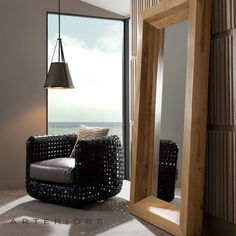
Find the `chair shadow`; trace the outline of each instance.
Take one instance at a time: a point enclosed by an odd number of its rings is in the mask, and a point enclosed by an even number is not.
[[[33,200],[22,203],[0,215],[0,232],[4,235],[22,235],[26,236],[37,235],[38,231],[40,236],[48,235],[56,230],[63,230],[67,232],[65,235],[73,236],[76,235],[95,235],[103,232],[134,219],[134,217],[129,214],[128,208],[129,202],[123,198],[113,197],[106,200],[82,206],[79,208],[73,208],[44,202],[37,200]],[[22,219],[28,220],[28,224],[22,223]],[[36,225],[34,219],[38,219]],[[46,224],[45,224],[44,220],[48,220]],[[58,223],[55,223],[56,219]]]

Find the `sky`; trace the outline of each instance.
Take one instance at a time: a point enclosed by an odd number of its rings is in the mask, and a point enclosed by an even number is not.
[[[67,16],[61,15],[61,35],[66,62],[68,63],[75,89],[57,90],[48,90],[48,118],[49,122],[121,122],[122,118],[122,54],[123,32],[123,21],[73,16]],[[58,35],[58,17],[53,14],[48,14],[48,66],[50,66],[51,59]],[[57,60],[56,55],[53,61]]]

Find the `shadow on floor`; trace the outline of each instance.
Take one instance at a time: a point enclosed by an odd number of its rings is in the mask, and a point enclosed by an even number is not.
[[[82,206],[81,208],[72,208],[43,202],[36,200],[34,200],[22,203],[0,215],[0,229],[1,235],[25,235],[23,236],[32,235],[37,235],[37,231],[41,236],[59,233],[58,235],[67,235],[71,236],[78,235],[95,235],[103,232],[109,229],[132,220],[133,218],[128,212],[128,201],[118,197],[114,197],[103,201]]]
[[[46,236],[50,235],[63,236],[78,236],[83,235],[90,236],[97,235],[116,236],[120,235],[125,236],[152,236],[156,235],[163,236],[168,236],[169,234],[142,220],[131,215],[128,210],[129,202],[123,198],[117,197],[113,197],[106,200],[82,206],[79,208],[74,208],[53,204],[42,202],[38,200],[31,200],[26,195],[23,200],[25,202],[17,204],[17,200],[13,199],[16,205],[8,210],[2,211],[3,212],[0,216],[0,235],[9,236]]]

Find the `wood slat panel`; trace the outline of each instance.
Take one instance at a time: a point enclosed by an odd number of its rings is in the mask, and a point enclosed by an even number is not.
[[[137,59],[136,58],[132,58],[130,61],[130,86],[131,84],[130,89],[130,113],[131,121],[135,120],[134,119],[134,115],[135,99],[135,85],[136,69],[136,63]]]
[[[137,6],[137,0],[131,0],[131,15],[130,13],[131,17],[131,50],[132,56],[136,56],[137,54],[137,21],[138,23],[137,18],[137,11],[138,13]]]
[[[213,0],[212,17],[212,35],[214,35],[211,45],[211,53],[210,72],[209,89],[208,112],[208,128],[207,139],[206,162],[205,197],[205,211],[209,214],[230,222],[236,223],[236,180],[235,176],[236,170],[235,158],[236,146],[235,138],[236,124],[235,108],[236,100],[236,86],[234,81],[235,75],[235,36],[234,29],[236,26],[236,8],[235,0]]]
[[[235,62],[234,58],[235,44],[235,35],[228,35],[228,36],[217,38],[211,41],[211,57],[209,86],[208,115],[208,125],[227,126],[235,126],[236,124],[235,110],[234,107],[236,103],[234,77],[235,79],[235,71],[232,70]]]
[[[234,29],[236,26],[236,5],[235,0],[213,0],[212,3],[212,34],[219,33],[227,30]]]
[[[236,184],[234,180],[235,180],[235,150],[236,146],[235,137],[236,132],[216,130],[211,130],[207,132],[207,140],[206,163],[206,170],[205,184],[205,200],[204,209],[206,213],[225,220],[230,222],[235,223],[235,217],[234,213],[236,209],[235,206]]]

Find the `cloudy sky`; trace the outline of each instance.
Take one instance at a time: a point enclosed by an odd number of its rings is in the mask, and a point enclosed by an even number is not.
[[[48,116],[49,122],[120,122],[122,119],[122,57],[123,21],[107,20],[92,18],[72,16],[61,16],[61,32],[64,51],[66,62],[68,62],[75,89],[63,90],[49,90],[48,103]],[[58,33],[58,16],[50,14],[48,20],[48,60],[50,64]],[[57,60],[56,55],[53,61]]]

